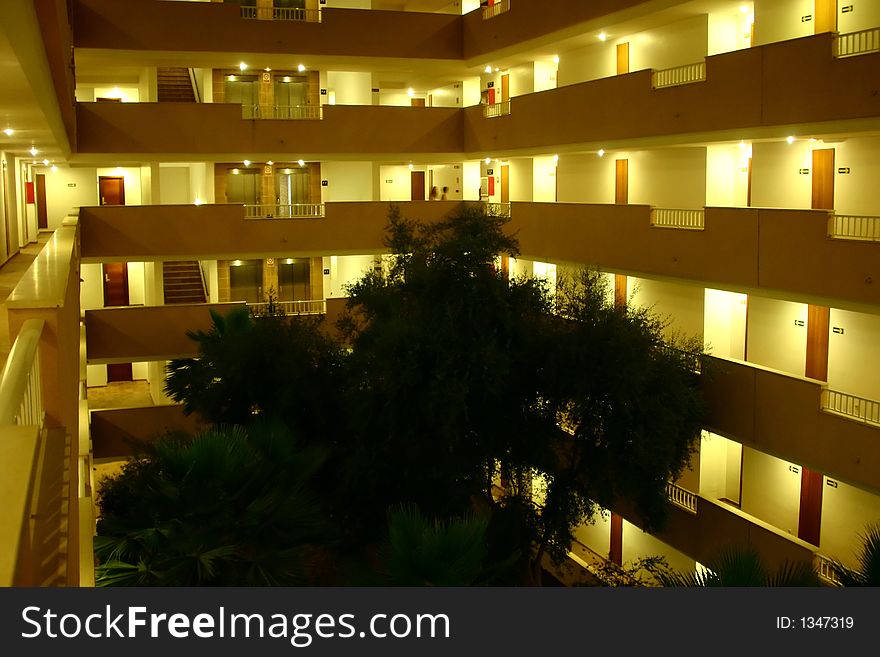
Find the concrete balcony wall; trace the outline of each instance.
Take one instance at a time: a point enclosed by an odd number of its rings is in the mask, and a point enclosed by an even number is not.
[[[880,117],[880,96],[869,82],[880,65],[880,53],[836,60],[832,55],[833,36],[829,34],[820,35],[717,55],[706,58],[706,81],[653,90],[650,71],[645,70],[512,98],[510,115],[489,119],[483,118],[481,106],[464,108],[464,151],[481,157],[525,149],[552,152],[555,146],[598,144],[605,146],[616,141],[721,131],[736,131],[735,139],[767,134],[767,129],[780,128],[770,136],[785,137],[790,124]]]
[[[77,105],[78,149],[79,155],[100,154],[126,154],[141,158],[148,154],[174,159],[174,154],[227,156],[234,160],[243,152],[253,157],[261,154],[292,153],[306,159],[316,159],[328,155],[364,157],[365,153],[391,155],[413,153],[445,155],[461,154],[462,140],[462,111],[454,108],[420,108],[381,106],[323,106],[323,120],[244,120],[240,104],[162,103],[81,103]]]
[[[252,20],[240,18],[239,7],[234,3],[165,2],[153,0],[75,0],[73,14],[75,28],[74,45],[78,48],[90,48],[153,51],[220,52],[290,54],[427,59],[462,59],[462,18],[456,15],[391,11],[371,11],[340,9],[322,9],[320,22]]]
[[[704,231],[651,227],[649,206],[554,203],[513,203],[511,230],[516,232],[523,257],[537,260],[585,263],[609,270],[673,277],[699,282],[708,286],[756,288],[861,304],[880,304],[880,288],[872,282],[880,279],[880,255],[876,244],[827,239],[827,213],[818,211],[741,208],[706,208]]]
[[[93,454],[95,459],[124,459],[132,454],[131,440],[148,441],[169,431],[180,431],[194,434],[204,426],[202,419],[194,414],[188,416],[184,414],[182,405],[164,405],[147,407],[101,410],[92,411],[90,415],[91,436],[93,444]]]
[[[821,410],[821,382],[801,378],[740,361],[710,358],[701,380],[707,406],[706,428],[750,447],[808,467],[862,488],[880,490],[880,427],[872,426]]]
[[[210,311],[214,310],[223,314],[244,303],[226,303],[222,304],[179,304],[160,306],[129,306],[85,311],[86,347],[86,362],[92,364],[154,361],[197,356],[197,344],[186,336],[187,331],[208,331],[212,325]]]
[[[325,217],[318,219],[244,219],[244,206],[231,204],[211,205],[115,206],[85,207],[80,210],[84,262],[155,261],[192,258],[205,259],[240,259],[260,257],[287,257],[366,254],[385,252],[385,229],[390,204],[385,202],[342,202],[325,204]],[[461,204],[455,201],[395,202],[404,216],[425,221],[434,221],[455,211]]]

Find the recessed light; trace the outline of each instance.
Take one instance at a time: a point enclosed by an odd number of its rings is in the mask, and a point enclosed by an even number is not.
[[[407,95],[412,98],[413,97],[415,93],[413,88],[409,88],[407,92]]]
[[[487,65],[484,70],[484,72],[488,74],[492,73],[492,67],[489,65]]]
[[[14,133],[14,129],[11,128],[7,128],[2,131],[8,136],[12,136]]]
[[[251,161],[249,160],[244,160],[243,163],[245,167],[249,167],[251,163]]]
[[[240,61],[239,68],[241,71],[245,71],[248,67],[246,63]]]
[[[413,170],[414,166],[412,163],[409,163],[408,166],[409,170]]]
[[[267,162],[267,165],[271,166],[275,163],[271,160]]]
[[[48,159],[44,159],[42,162],[44,166],[48,166],[50,162]]]
[[[51,171],[53,172],[57,172],[58,171],[58,167],[57,166],[53,164],[51,167]]]
[[[233,168],[232,170],[232,174],[235,175],[239,175],[240,172],[238,168]]]
[[[491,158],[487,157],[484,161],[487,165],[491,163]]]
[[[558,163],[559,159],[559,158],[558,154],[554,154],[553,157],[553,159],[554,163]]]
[[[303,72],[307,69],[306,68],[303,64],[299,64],[297,68],[297,69],[299,72]]]
[[[786,142],[790,145],[795,141],[795,137],[793,136],[789,136],[786,138]]]
[[[36,156],[38,153],[39,152],[37,148],[33,146],[32,146],[30,150],[29,151],[32,156]]]
[[[598,38],[599,40],[604,42],[607,39],[607,35],[604,31],[599,33]]]
[[[553,59],[554,63],[558,64],[560,62],[560,58],[558,55],[554,55]]]
[[[597,153],[600,158],[605,156],[606,151],[603,149],[599,149]]]
[[[304,160],[300,159],[298,162],[299,166],[303,167],[305,163]]]
[[[271,72],[272,69],[270,67],[266,67],[265,69],[264,67],[264,71],[269,72]]]

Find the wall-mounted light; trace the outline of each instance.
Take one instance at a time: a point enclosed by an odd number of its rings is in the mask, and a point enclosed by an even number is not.
[[[39,152],[37,148],[33,146],[32,146],[29,151],[32,156],[36,156],[38,153]]]
[[[241,266],[243,263],[243,261],[241,260],[235,260],[230,263],[231,266]]]
[[[598,34],[598,39],[603,42],[607,40],[607,34],[603,31]]]
[[[267,162],[267,165],[271,166],[275,163],[271,160]]]
[[[789,136],[786,138],[786,142],[790,145],[794,143],[795,139],[795,137],[793,136]]]
[[[44,159],[42,162],[44,166],[48,166],[50,162],[48,159]]]
[[[411,98],[414,97],[415,93],[413,88],[409,88],[407,91],[407,95]]]
[[[486,159],[485,157],[484,163],[487,165],[491,163],[491,158],[487,157]]]
[[[408,168],[411,172],[415,166],[411,163],[408,164]]]
[[[489,65],[487,65],[484,70],[485,73],[487,74],[491,74],[492,72],[492,67]]]
[[[113,171],[116,175],[120,176],[124,176],[125,172],[123,168],[121,167],[116,167]]]
[[[298,161],[299,166],[302,167],[306,164],[305,163],[304,160],[300,159]]]
[[[245,71],[248,67],[246,63],[240,61],[239,68],[241,71]]]
[[[231,172],[234,175],[239,175],[240,172],[238,168],[233,168]]]
[[[297,69],[300,73],[305,72],[306,68],[303,64],[299,64],[297,68]]]
[[[290,76],[283,76],[282,81],[286,83],[289,83],[291,80]]]
[[[560,60],[560,58],[558,55],[554,55],[553,57],[553,61],[555,64],[559,64]]]
[[[53,164],[50,169],[53,173],[58,171],[58,167],[57,166]]]
[[[292,171],[291,170],[290,168],[285,168],[283,171],[284,174],[286,175],[290,175]]]
[[[270,72],[273,70],[269,67],[265,67],[264,70],[266,72]]]
[[[499,67],[495,67],[494,70],[494,72],[499,72],[500,70],[500,68]]]
[[[597,154],[600,158],[605,156],[606,151],[605,150],[600,148],[597,153]]]
[[[249,167],[251,163],[251,161],[249,160],[243,160],[243,163],[245,167]]]
[[[236,76],[234,75],[228,75],[226,79],[233,82],[237,80]]]
[[[2,131],[8,136],[12,136],[14,133],[14,129],[11,128],[7,128]]]

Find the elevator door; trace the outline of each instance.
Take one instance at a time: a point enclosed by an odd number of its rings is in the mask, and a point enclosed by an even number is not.
[[[311,299],[310,288],[310,281],[309,260],[289,258],[279,261],[278,272],[278,282],[279,286],[278,295],[279,301],[299,301]]]

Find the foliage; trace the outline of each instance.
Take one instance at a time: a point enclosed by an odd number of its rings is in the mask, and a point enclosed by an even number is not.
[[[859,535],[860,546],[856,555],[857,568],[851,569],[839,561],[833,561],[832,566],[833,570],[840,582],[841,586],[850,587],[873,586],[880,586],[880,522],[875,522],[867,525],[864,534]]]
[[[253,318],[243,306],[223,315],[211,310],[212,328],[208,331],[189,332],[188,336],[198,344],[199,358],[172,360],[168,368],[166,391],[173,400],[183,403],[186,414],[195,412],[213,424],[246,425],[259,416],[267,415],[289,424],[297,433],[309,439],[327,429],[325,422],[336,413],[336,396],[328,393],[338,385],[339,369],[339,348],[319,330],[319,321],[311,318],[285,317],[272,314]]]
[[[141,451],[127,463],[119,474],[102,482],[95,552],[100,562],[96,572],[99,585],[194,586],[215,585],[239,586],[288,585],[305,582],[305,564],[311,544],[328,540],[328,530],[318,504],[308,490],[308,481],[324,457],[314,448],[300,450],[290,435],[274,426],[256,425],[249,428],[216,428],[192,438],[171,435],[141,446]]]
[[[731,548],[721,553],[707,565],[706,569],[689,573],[683,573],[667,568],[657,568],[651,572],[663,586],[686,587],[801,587],[818,586],[818,579],[809,563],[801,561],[793,562],[785,561],[774,570],[769,570],[753,548]]]

